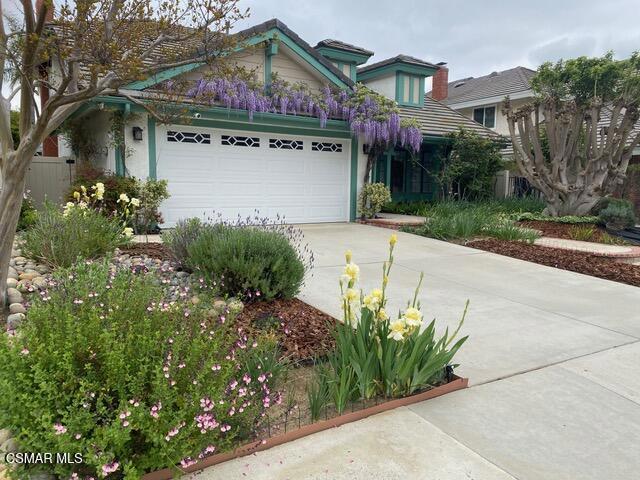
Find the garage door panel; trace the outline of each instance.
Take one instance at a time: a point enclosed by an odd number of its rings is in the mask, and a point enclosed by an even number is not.
[[[349,202],[349,166],[348,143],[343,140],[337,141],[325,138],[294,136],[279,136],[271,134],[232,132],[216,129],[170,126],[169,130],[208,133],[211,144],[167,142],[166,130],[158,130],[158,178],[167,179],[172,197],[162,204],[165,227],[172,227],[178,219],[195,216],[202,218],[219,214],[226,219],[255,215],[255,210],[269,217],[284,216],[288,222],[324,222],[348,220]],[[260,147],[246,147],[222,145],[222,135],[237,136],[248,136],[259,139]],[[311,149],[312,142],[342,143],[342,152],[316,151]],[[292,148],[271,148],[268,140],[277,138],[299,142]]]

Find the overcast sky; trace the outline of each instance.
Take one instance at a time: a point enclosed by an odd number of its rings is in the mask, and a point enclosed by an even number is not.
[[[242,22],[243,28],[277,17],[312,45],[325,38],[334,38],[374,51],[373,62],[403,53],[435,63],[443,61],[448,63],[450,80],[471,76],[479,76],[520,65],[535,68],[544,61],[585,55],[592,56],[612,50],[621,58],[640,48],[640,0],[536,0],[532,1],[466,0],[264,0],[241,0],[240,4],[250,8],[252,13],[249,19]]]

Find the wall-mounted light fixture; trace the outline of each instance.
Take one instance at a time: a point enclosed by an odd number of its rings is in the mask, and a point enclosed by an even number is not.
[[[135,126],[132,129],[133,140],[139,141],[143,140],[143,130],[141,127]]]

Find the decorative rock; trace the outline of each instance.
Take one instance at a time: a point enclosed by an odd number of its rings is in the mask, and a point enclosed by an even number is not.
[[[6,284],[8,288],[16,288],[17,284],[18,284],[18,280],[14,278],[8,278]]]
[[[7,429],[0,429],[0,445],[4,444],[10,437],[11,439],[11,432]]]
[[[49,273],[50,269],[45,265],[42,265],[40,264],[36,266],[35,269],[38,273],[43,274]]]
[[[44,473],[40,472],[41,473],[31,474],[29,477],[30,480],[55,480],[56,476],[52,474],[48,473]]]
[[[0,446],[0,452],[5,453],[11,452],[15,452],[18,450],[17,445],[17,443],[14,438],[9,438],[1,445]]]
[[[27,263],[27,259],[21,256],[18,256],[13,259],[14,260],[16,265],[24,265]]]
[[[200,299],[196,296],[193,296],[191,299],[191,303],[195,305],[199,304],[200,303]]]
[[[26,309],[23,304],[19,303],[13,303],[9,305],[9,310],[11,314],[13,314],[26,313]]]
[[[22,293],[28,293],[31,286],[31,281],[24,279],[19,281],[17,286],[16,287],[17,290]]]
[[[235,315],[240,313],[244,309],[244,305],[243,302],[237,299],[230,299],[227,305],[229,309],[230,313],[234,314]]]
[[[227,305],[225,301],[223,300],[216,300],[213,305],[215,309],[219,310],[223,310],[225,309]]]
[[[47,285],[47,279],[44,277],[40,276],[35,278],[34,278],[32,282],[33,285],[41,289],[46,287]]]
[[[20,303],[23,301],[23,297],[21,293],[15,288],[8,288],[7,291],[7,297],[9,304],[16,303]]]
[[[20,280],[32,280],[41,275],[37,272],[33,271],[31,272],[26,272],[19,275]]]
[[[13,330],[27,317],[22,313],[17,313],[13,314],[10,314],[7,318],[7,322],[9,329]]]

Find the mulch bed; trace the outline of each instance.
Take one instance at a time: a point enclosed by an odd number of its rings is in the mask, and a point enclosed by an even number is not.
[[[557,268],[593,276],[618,282],[640,287],[640,265],[635,265],[618,262],[612,259],[596,256],[591,253],[566,250],[527,244],[519,242],[514,242],[491,239],[468,242],[467,246],[511,257]]]
[[[296,298],[287,300],[283,299],[266,302],[255,302],[247,304],[237,320],[238,324],[243,326],[250,332],[259,329],[263,330],[271,325],[278,331],[284,355],[295,362],[302,361],[310,361],[315,357],[324,355],[335,346],[331,331],[331,325],[335,323],[335,319]]]
[[[523,227],[529,228],[541,231],[543,236],[564,239],[575,240],[570,233],[578,228],[592,228],[594,233],[588,241],[600,243],[604,243],[601,238],[608,232],[602,227],[595,224],[569,224],[557,222],[537,221],[522,221],[517,224]]]
[[[153,243],[132,243],[131,244],[120,248],[121,252],[131,255],[146,255],[152,258],[156,258],[165,261],[170,261],[174,259],[168,247],[161,243]]]

